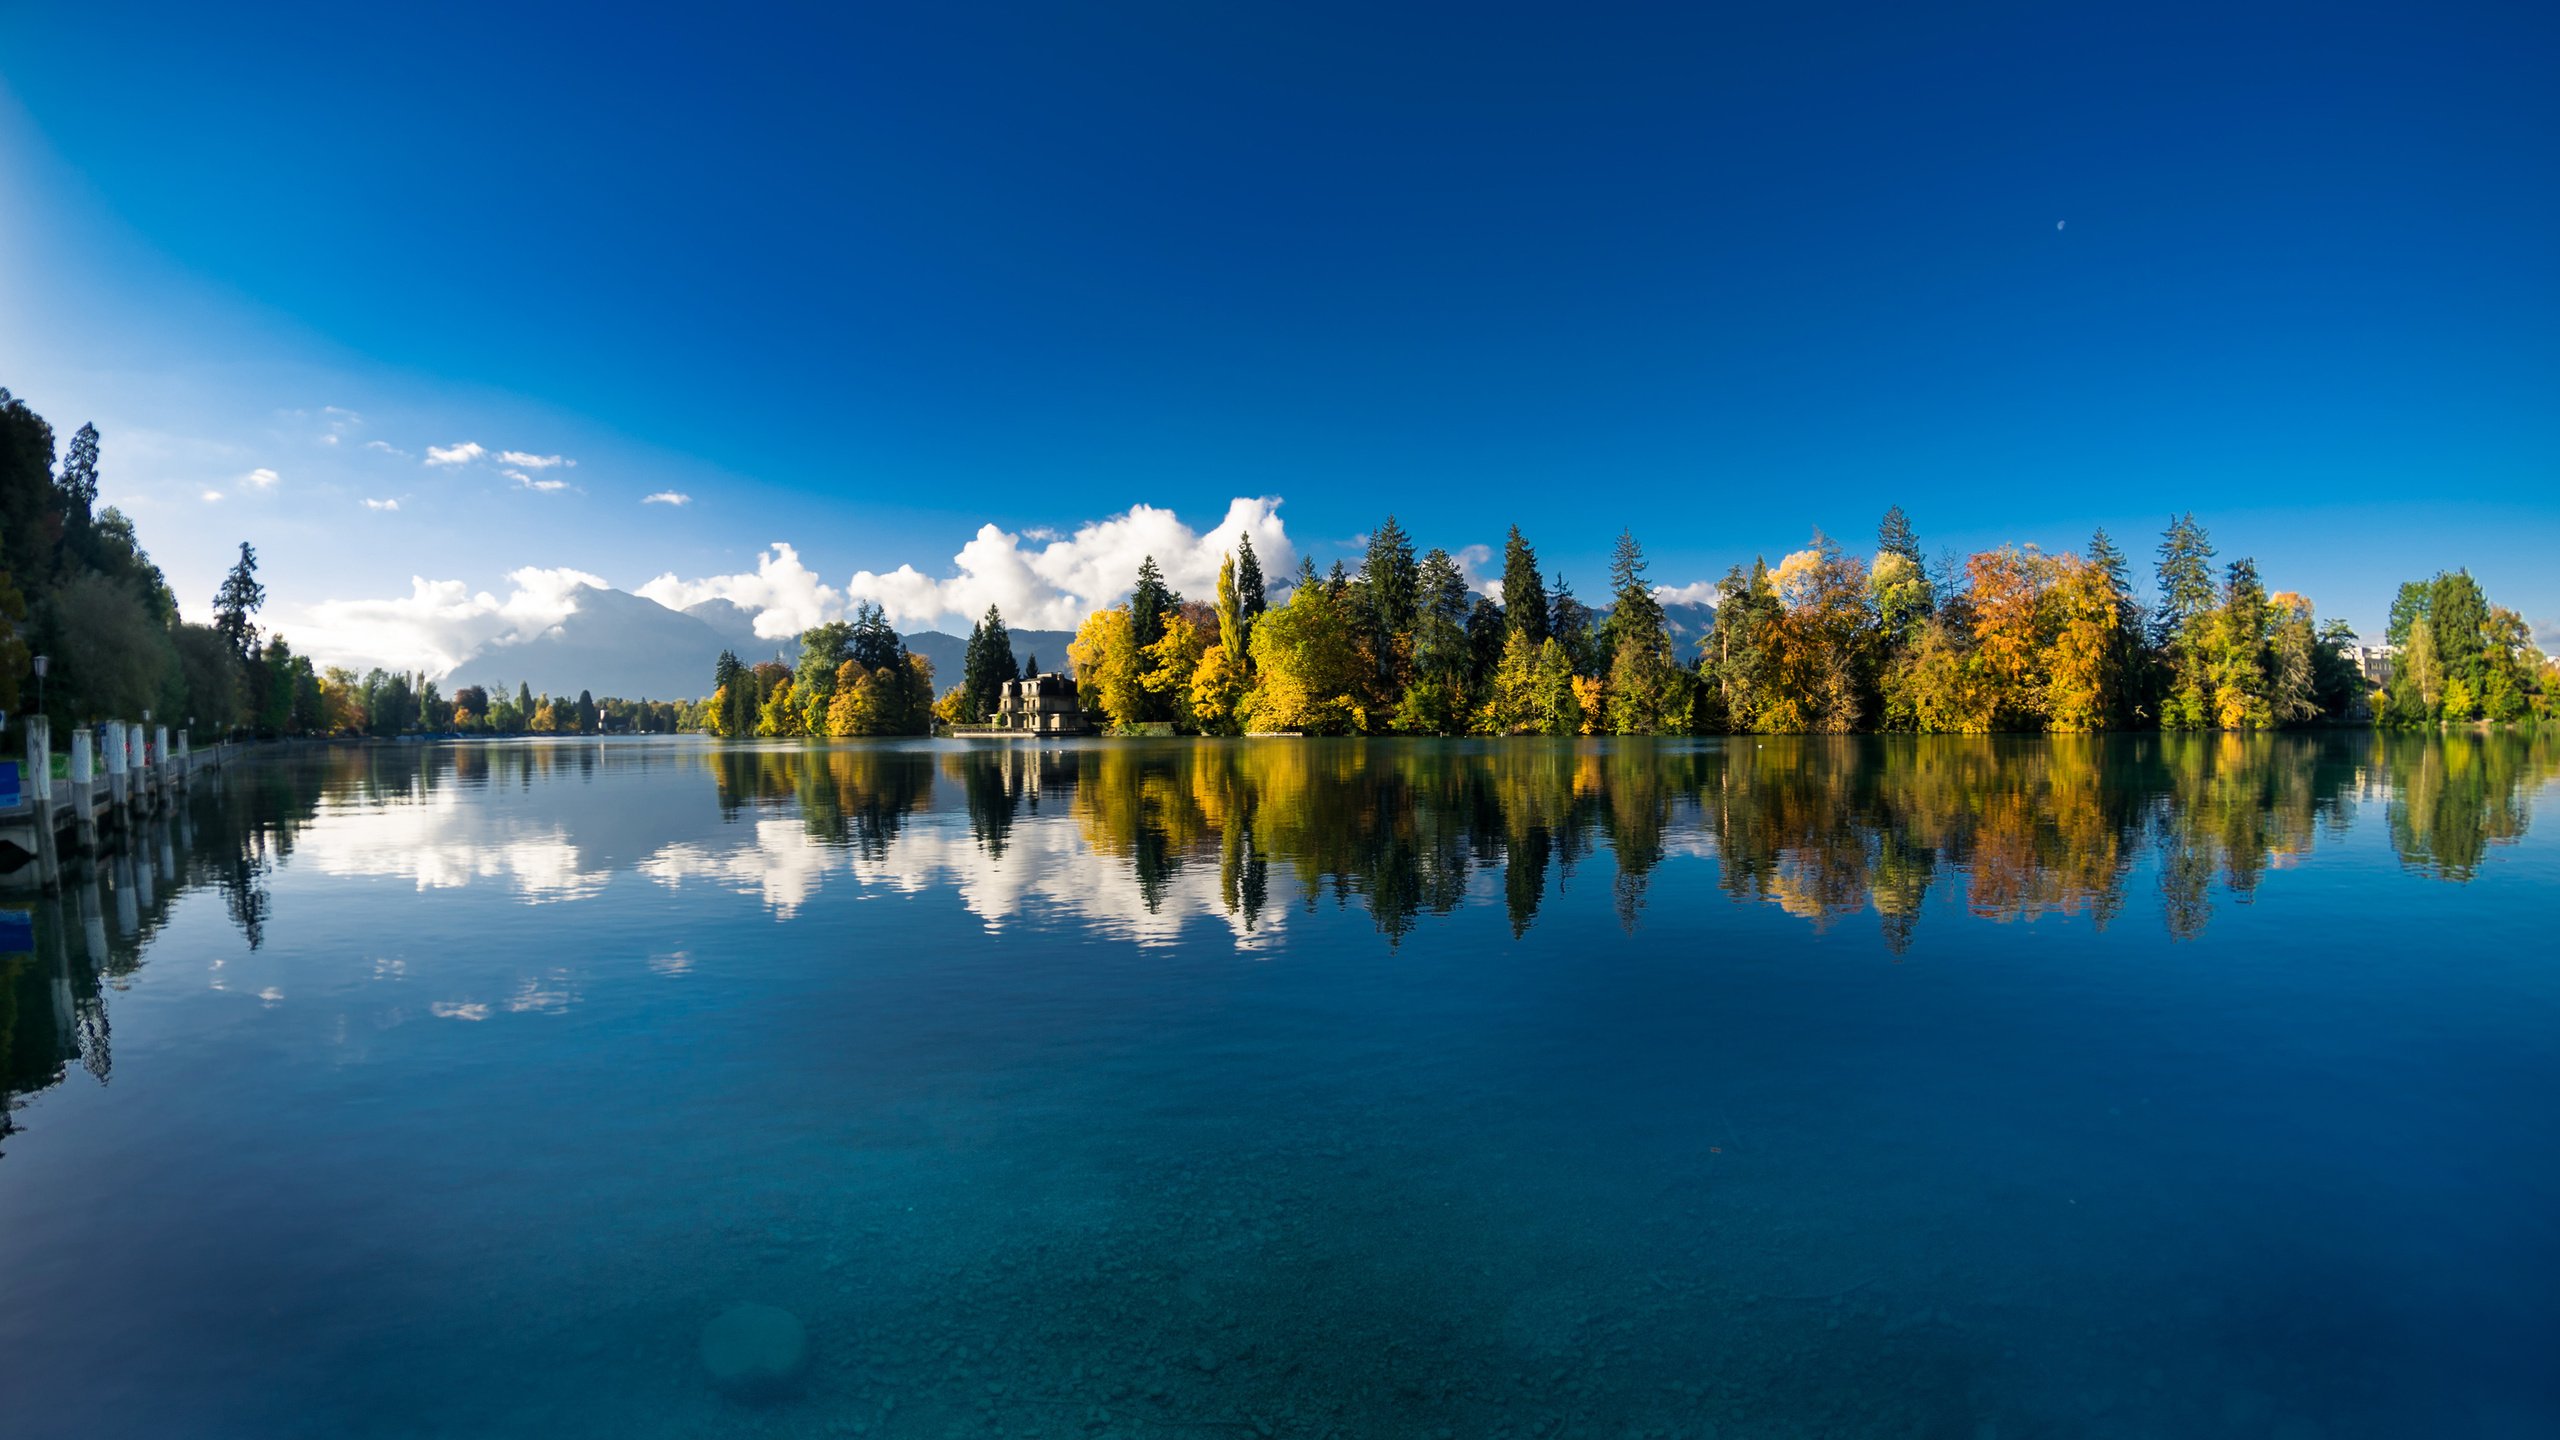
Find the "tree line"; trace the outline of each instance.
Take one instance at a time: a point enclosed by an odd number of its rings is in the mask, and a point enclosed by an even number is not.
[[[1129,601],[1088,617],[1069,650],[1083,705],[1103,723],[1125,732],[1475,735],[1896,732],[1935,733],[2257,730],[2325,723],[2409,724],[2548,716],[2560,691],[2560,670],[2537,650],[2517,613],[2491,604],[2464,571],[2405,588],[2392,618],[2398,673],[2378,696],[2344,622],[2321,621],[2305,596],[2268,589],[2249,557],[2220,564],[2206,529],[2190,514],[2171,520],[2156,550],[2154,596],[2137,595],[2126,555],[2102,529],[2078,552],[2017,545],[1926,562],[1907,515],[1896,506],[1883,517],[1873,558],[1857,556],[1818,532],[1807,549],[1733,569],[1717,587],[1713,631],[1684,656],[1631,533],[1616,542],[1606,609],[1586,607],[1561,577],[1546,577],[1517,525],[1508,531],[1499,593],[1477,593],[1447,550],[1416,551],[1392,515],[1371,534],[1360,569],[1320,576],[1307,560],[1281,603],[1268,604],[1249,537],[1224,559],[1214,603],[1187,601],[1167,588],[1151,556],[1142,564]],[[944,705],[953,718],[991,708],[997,683],[973,673]],[[1003,633],[992,608],[979,633]]]
[[[45,715],[59,731],[94,720],[154,718],[205,739],[252,727],[284,733],[319,713],[319,676],[281,637],[263,641],[253,617],[264,601],[253,550],[246,542],[216,597],[214,625],[182,621],[175,593],[143,548],[131,519],[113,506],[100,507],[101,437],[94,425],[83,425],[59,452],[51,425],[5,388],[0,388],[0,707],[24,716]],[[44,676],[34,674],[38,656],[46,661]]]
[[[768,661],[749,666],[725,649],[715,664],[712,695],[699,707],[700,728],[724,737],[845,737],[925,734],[932,728],[934,699],[932,667],[924,657],[911,653],[878,604],[862,602],[852,621],[829,621],[802,632],[796,665]]]
[[[590,734],[708,728],[701,705],[683,702],[535,696],[523,685],[512,698],[472,685],[445,696],[421,673],[316,667],[280,634],[264,633],[255,621],[266,600],[254,548],[245,542],[214,598],[212,624],[186,623],[163,573],[144,552],[129,516],[99,504],[101,439],[95,425],[83,425],[60,450],[52,426],[6,389],[0,387],[0,710],[50,718],[57,732],[102,719],[140,720],[145,714],[206,740],[240,732],[268,736],[391,736],[409,733]],[[41,680],[33,672],[38,655],[47,661]]]

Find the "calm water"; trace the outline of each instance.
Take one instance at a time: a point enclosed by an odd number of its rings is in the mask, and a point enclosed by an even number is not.
[[[0,1150],[0,1436],[63,1436],[1903,1436],[2547,1436],[2560,1432],[2560,946],[2560,750],[2550,739],[2350,737],[2083,742],[1297,743],[725,750],[693,742],[336,749],[236,768],[38,916],[35,952],[0,959],[0,1080],[15,1096]],[[714,1392],[696,1356],[704,1323],[741,1300],[783,1306],[805,1322],[814,1360],[799,1396],[751,1407]]]

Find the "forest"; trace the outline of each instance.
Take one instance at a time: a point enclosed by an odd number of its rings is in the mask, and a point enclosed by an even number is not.
[[[1270,604],[1249,539],[1226,558],[1214,603],[1184,600],[1145,562],[1127,602],[1088,617],[1069,652],[1085,709],[1120,732],[1470,735],[1913,732],[1934,734],[2265,729],[2318,724],[2424,725],[2548,717],[2560,680],[2516,611],[2494,605],[2461,570],[2404,586],[2392,617],[2393,674],[2378,691],[2345,624],[2320,620],[2307,597],[2268,589],[2251,558],[2223,562],[2192,514],[2172,519],[2157,546],[2152,597],[2138,596],[2126,555],[2103,530],[2078,553],[2017,545],[1927,562],[1907,517],[1898,506],[1884,516],[1871,559],[1816,533],[1808,548],[1731,571],[1718,586],[1713,630],[1688,653],[1674,640],[1634,536],[1618,539],[1605,609],[1587,608],[1560,577],[1547,578],[1517,526],[1509,530],[1500,585],[1477,592],[1447,550],[1420,554],[1393,516],[1373,531],[1359,570],[1302,568],[1281,604]],[[1005,676],[992,662],[943,703],[946,719],[982,714]],[[979,629],[1001,635],[1002,618],[991,611]]]

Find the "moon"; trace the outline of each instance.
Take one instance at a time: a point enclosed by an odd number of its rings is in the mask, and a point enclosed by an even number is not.
[[[2063,231],[2067,222],[2062,221],[2057,221],[2056,228],[2058,232]]]

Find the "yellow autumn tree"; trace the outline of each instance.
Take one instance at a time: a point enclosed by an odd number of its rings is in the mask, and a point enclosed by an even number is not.
[[[2064,733],[2105,729],[2115,706],[2118,679],[2115,675],[2120,607],[2103,569],[2072,553],[2055,558],[2048,598],[2052,639],[2047,651],[2044,711],[2050,729]]]
[[[1086,618],[1069,647],[1069,656],[1074,668],[1080,697],[1085,708],[1100,715],[1114,726],[1136,723],[1145,716],[1146,691],[1142,679],[1142,657],[1134,639],[1129,612],[1125,606],[1098,611]]]

